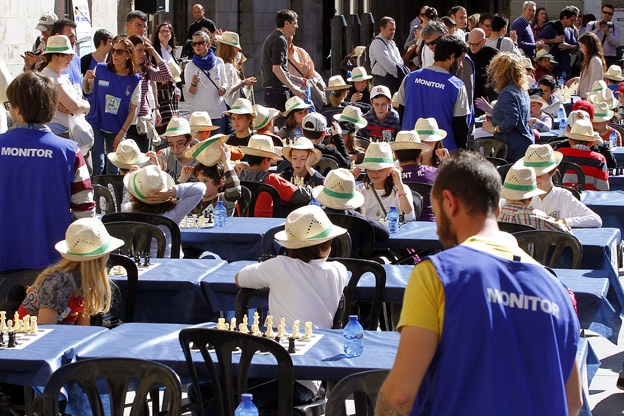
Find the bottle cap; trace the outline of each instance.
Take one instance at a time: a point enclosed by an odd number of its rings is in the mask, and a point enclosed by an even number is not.
[[[245,393],[241,395],[241,397],[243,400],[247,399],[251,401],[253,398],[253,394],[247,393]]]

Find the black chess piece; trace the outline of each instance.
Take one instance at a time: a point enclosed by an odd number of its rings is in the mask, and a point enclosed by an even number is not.
[[[8,343],[7,348],[15,348],[16,344],[15,336],[15,332],[14,331],[8,333]]]
[[[295,345],[295,340],[293,337],[289,337],[291,338],[288,338],[289,342],[288,351],[288,353],[296,353],[297,349]]]
[[[149,267],[150,265],[150,259],[151,255],[150,251],[146,251],[148,252],[144,252],[144,262],[143,266],[145,267]]]
[[[4,338],[4,333],[2,332],[0,332],[0,346],[5,345]]]
[[[134,253],[134,260],[138,268],[139,267],[141,266],[141,258],[140,251],[139,253],[138,251]]]

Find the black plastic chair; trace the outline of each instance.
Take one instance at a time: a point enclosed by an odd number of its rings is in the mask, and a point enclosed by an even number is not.
[[[504,181],[508,172],[514,164],[513,163],[509,163],[501,166],[499,166],[496,168],[498,172],[501,177],[501,182],[505,183],[504,182]]]
[[[76,382],[88,397],[93,415],[100,416],[105,415],[100,394],[105,393],[109,394],[112,416],[135,415],[143,415],[147,404],[147,396],[155,387],[164,386],[165,398],[161,414],[174,415],[180,415],[181,403],[181,387],[179,378],[169,367],[155,362],[131,358],[99,358],[80,361],[62,366],[51,375],[46,384],[43,397],[43,407],[45,415],[59,415],[59,395],[63,386],[71,382]],[[133,391],[135,395],[129,413],[124,412],[128,391]],[[102,382],[106,383],[107,390],[102,392]]]
[[[507,159],[508,148],[507,143],[497,139],[491,138],[481,138],[468,141],[467,145],[468,149],[474,151],[479,152],[482,156],[487,157],[494,157],[502,159]]]
[[[326,407],[326,414],[334,416],[346,416],[345,401],[353,394],[356,415],[361,416],[373,416],[374,410],[380,388],[390,372],[389,370],[372,370],[352,374],[339,381],[329,392]]]
[[[359,137],[357,135],[354,139],[354,143],[356,147],[360,147],[361,148],[365,151],[368,147],[370,145],[370,141],[367,139],[363,137]]]
[[[286,159],[283,159],[277,163],[275,173],[280,174],[284,172],[287,168],[292,168],[292,166],[291,162]]]
[[[419,193],[413,190],[412,191],[413,200],[414,212],[414,219],[417,220],[420,218],[422,211],[424,203],[423,200],[423,196]]]
[[[498,221],[498,224],[499,230],[505,232],[510,233],[514,233],[524,231],[532,231],[537,230],[533,227],[525,224],[515,223],[510,222]]]
[[[200,383],[195,360],[199,355],[191,352],[191,348],[199,350],[207,368],[213,390],[213,397],[217,416],[229,416],[234,414],[235,407],[240,401],[240,395],[248,391],[248,376],[251,362],[256,352],[261,351],[273,355],[277,362],[275,374],[266,377],[276,378],[279,383],[277,416],[289,416],[293,414],[305,414],[312,405],[322,407],[325,400],[317,400],[316,402],[293,408],[294,371],[291,357],[284,347],[272,340],[243,333],[204,328],[188,328],[181,331],[179,337],[198,402],[190,404],[203,414],[206,403],[201,392]],[[232,359],[234,350],[239,358],[239,362],[235,370],[232,364]],[[216,363],[208,349],[213,347],[217,358]]]
[[[119,212],[115,213],[107,214],[102,217],[102,222],[106,224],[108,222],[133,221],[146,223],[167,228],[171,237],[171,258],[180,258],[181,236],[179,225],[169,218],[159,215],[143,213],[125,212]]]
[[[96,204],[96,213],[98,214],[107,213],[112,213],[117,212],[116,205],[114,201],[113,196],[109,188],[97,184],[93,184],[94,195],[94,199]],[[102,211],[102,202],[104,202],[105,209]]]
[[[125,284],[124,292],[123,296],[124,300],[123,318],[123,322],[134,322],[134,309],[137,291],[138,279],[138,269],[134,260],[127,256],[111,253],[107,263],[107,267],[111,268],[115,266],[122,266],[126,271],[127,282]],[[113,297],[113,302],[116,298],[121,303],[121,293],[117,293],[120,297]]]
[[[580,242],[574,235],[556,231],[544,230],[536,230],[532,231],[521,231],[514,234],[519,246],[541,264],[552,268],[561,267],[558,262],[564,251],[571,251],[572,257],[570,268],[576,269],[580,267],[582,255],[582,246]]]
[[[17,271],[9,273],[0,281],[0,310],[7,312],[6,317],[12,317],[6,319],[12,319],[14,314],[18,309],[21,303],[25,299],[27,288],[33,284],[41,272],[45,270],[45,268],[41,268],[39,269],[30,269]]]
[[[372,225],[364,219],[349,215],[331,213],[327,213],[328,217],[333,224],[347,229],[350,236],[352,245],[350,254],[346,256],[339,256],[344,257],[370,259],[374,257],[375,235]]]
[[[115,252],[133,257],[136,255],[144,255],[144,253],[149,253],[149,257],[154,257],[163,258],[165,254],[166,244],[166,237],[162,229],[154,225],[135,221],[121,221],[117,222],[106,222],[104,225],[111,236],[118,238],[124,241],[124,245]],[[155,240],[157,244],[157,253],[151,253],[151,248],[152,240]]]
[[[281,198],[278,191],[272,186],[268,184],[249,181],[241,181],[241,185],[247,187],[250,191],[252,196],[251,199],[249,211],[249,216],[255,216],[255,210],[258,197],[261,193],[268,193],[272,200],[272,218],[282,218],[281,209]]]
[[[576,175],[576,182],[572,182],[572,187],[580,191],[584,189],[586,181],[585,175],[581,167],[577,164],[572,162],[562,161],[557,168],[557,173],[553,177],[553,183],[557,186],[563,186],[565,174],[569,171]]]
[[[314,167],[314,169],[321,173],[323,176],[327,176],[327,175],[331,170],[340,168],[337,162],[337,161],[331,158],[324,156],[323,156],[319,162]]]
[[[577,200],[581,201],[581,191],[577,190],[576,188],[565,186],[560,186],[560,188],[565,189],[574,195]]]
[[[252,196],[251,192],[246,186],[241,186],[241,198],[237,201],[237,205],[233,216],[240,217],[248,217],[249,215]]]
[[[121,212],[121,206],[123,199],[123,175],[115,175],[107,174],[105,175],[101,175],[95,176],[91,178],[91,183],[103,186],[110,190],[112,187],[115,201],[116,211],[114,212]]]
[[[496,167],[503,166],[509,163],[508,162],[506,159],[504,159],[496,157],[486,157],[486,159]]]
[[[348,232],[334,238],[332,241],[330,256],[335,257],[349,257],[352,251],[352,241],[350,236]]]
[[[431,184],[412,182],[407,182],[407,181],[403,183],[407,186],[413,191],[417,192],[423,197],[430,194],[432,190],[433,185]]]

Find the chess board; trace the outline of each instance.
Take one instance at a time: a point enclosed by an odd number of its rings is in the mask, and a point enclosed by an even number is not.
[[[127,274],[126,270],[121,266],[115,266],[110,269],[109,274],[108,272],[109,277],[116,276],[126,276]],[[138,268],[138,276],[140,276],[145,273],[153,269],[161,264],[162,263],[152,263],[148,266],[139,265]]]
[[[300,338],[295,340],[295,344],[296,352],[289,354],[296,356],[303,355],[313,347],[324,335],[322,334],[313,334],[311,339],[307,340]],[[279,342],[287,351],[289,347],[289,342],[288,338],[282,338]]]
[[[15,337],[15,347],[8,348],[8,334],[6,333],[3,334],[3,341],[0,345],[0,350],[21,350],[27,348],[28,346],[44,336],[53,331],[53,329],[38,329],[37,333],[16,333]]]

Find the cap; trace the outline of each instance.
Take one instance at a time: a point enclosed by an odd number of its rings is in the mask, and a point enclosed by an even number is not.
[[[327,127],[327,120],[322,114],[314,112],[316,113],[311,113],[305,116],[302,121],[302,127],[304,130],[316,132],[322,132],[326,131]]]

